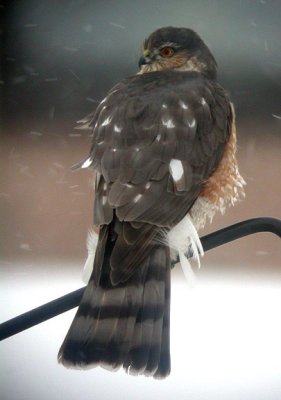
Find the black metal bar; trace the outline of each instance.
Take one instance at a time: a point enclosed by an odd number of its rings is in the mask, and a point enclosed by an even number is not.
[[[0,325],[0,341],[14,335],[29,328],[45,321],[76,307],[80,302],[84,292],[85,287],[79,289],[61,297],[47,303],[34,309],[24,313],[1,324]]]
[[[85,289],[84,287],[45,304],[7,321],[1,324],[0,325],[0,340],[3,340],[20,332],[47,320],[54,317],[79,305],[80,302]],[[202,245],[205,251],[212,249],[227,243],[254,233],[263,232],[270,232],[280,237],[281,237],[281,220],[275,218],[261,217],[244,221],[227,227],[207,235],[201,238]]]
[[[250,219],[227,227],[207,235],[201,238],[201,241],[204,251],[207,251],[227,243],[249,235],[256,233],[267,232],[272,233],[280,237],[281,237],[281,220],[276,218],[266,217],[260,217],[258,218]]]

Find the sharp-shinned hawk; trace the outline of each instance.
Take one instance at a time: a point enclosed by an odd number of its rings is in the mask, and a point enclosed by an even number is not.
[[[125,79],[114,86],[92,114],[84,121],[93,130],[93,141],[89,157],[81,163],[80,167],[92,167],[96,172],[94,212],[94,223],[100,227],[92,273],[77,313],[59,352],[58,360],[67,367],[86,368],[99,365],[114,370],[123,366],[129,373],[163,378],[170,373],[169,323],[171,258],[177,254],[183,266],[187,261],[186,254],[202,255],[203,251],[197,232],[218,211],[223,212],[228,204],[233,204],[243,192],[244,180],[239,174],[235,156],[236,148],[236,134],[233,107],[226,92],[216,80],[217,64],[209,49],[197,34],[190,29],[168,27],[156,30],[145,41],[138,74]]]

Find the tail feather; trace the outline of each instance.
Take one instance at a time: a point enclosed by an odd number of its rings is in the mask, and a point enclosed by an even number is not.
[[[153,368],[153,364],[158,365],[161,348],[161,340],[158,339],[162,337],[163,318],[165,303],[165,288],[164,284],[165,280],[165,273],[166,255],[164,250],[160,247],[153,252],[148,259],[149,267],[144,285],[142,307],[139,311],[137,318],[135,329],[135,333],[129,354],[127,360],[127,365],[130,365],[130,373],[136,374],[143,373],[148,376],[154,374],[156,367]]]
[[[157,339],[161,336],[162,340],[161,341],[160,346],[152,346],[150,350],[149,357],[147,365],[147,371],[151,375],[162,378],[170,374],[170,328],[169,324],[170,318],[170,273],[171,269],[170,262],[169,250],[166,248],[166,265],[165,274],[163,277],[163,284],[164,296],[163,305],[158,304],[158,309],[156,314],[156,318],[154,322],[153,343],[157,343]],[[163,313],[161,318],[156,319],[159,312]],[[162,363],[164,368],[161,367]],[[161,369],[161,372],[157,370]],[[168,354],[168,357],[165,355]]]
[[[129,374],[143,374],[147,376],[164,377],[169,374],[170,368],[169,343],[169,314],[170,292],[170,260],[168,248],[161,244],[151,244],[150,254],[142,261],[134,273],[126,282],[113,285],[110,279],[110,256],[116,242],[116,238],[110,231],[110,227],[104,227],[99,236],[94,265],[94,269],[73,322],[59,352],[58,361],[67,367],[78,368],[86,368],[98,366],[117,371],[122,365]]]
[[[170,295],[171,285],[170,270],[171,272],[170,263],[167,258],[167,266],[170,266],[166,269],[165,290],[165,308],[163,318],[162,336],[161,345],[161,349],[160,358],[157,369],[154,375],[154,378],[162,378],[168,376],[170,373],[170,314]]]

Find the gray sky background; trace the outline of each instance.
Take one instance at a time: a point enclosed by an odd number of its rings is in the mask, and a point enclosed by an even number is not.
[[[281,0],[181,0],[169,1],[165,0],[139,1],[121,0],[117,1],[79,0],[45,1],[41,0],[9,0],[1,10],[3,15],[3,37],[4,50],[2,60],[4,99],[3,109],[6,121],[15,117],[23,119],[34,115],[46,122],[51,113],[56,118],[78,118],[91,110],[113,84],[124,77],[135,73],[143,39],[158,27],[171,25],[188,27],[197,31],[207,43],[218,61],[220,80],[230,92],[240,115],[247,117],[248,113],[256,112],[258,117],[267,118],[269,113],[280,113],[281,68]]]
[[[0,209],[1,215],[0,248],[1,316],[3,321],[82,286],[81,273],[86,254],[85,244],[88,230],[92,225],[93,190],[91,170],[72,172],[69,167],[88,155],[91,140],[88,132],[75,130],[75,121],[92,111],[116,81],[136,72],[142,40],[158,27],[169,25],[189,27],[197,31],[206,42],[218,61],[220,81],[230,93],[236,108],[238,131],[238,158],[240,171],[247,182],[245,200],[218,217],[200,235],[246,219],[261,216],[280,217],[281,77],[281,0],[271,0],[118,0],[9,0],[1,3],[1,82]],[[1,400],[120,399],[264,400],[277,400],[281,399],[280,294],[280,240],[269,233],[250,236],[208,252],[203,259],[201,269],[194,269],[199,285],[193,290],[188,289],[181,274],[173,272],[171,316],[172,336],[172,375],[164,381],[131,377],[122,372],[115,374],[99,369],[82,372],[66,370],[56,363],[56,354],[74,314],[73,310],[4,341],[1,345]]]

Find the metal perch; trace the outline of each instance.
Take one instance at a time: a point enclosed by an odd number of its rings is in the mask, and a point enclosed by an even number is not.
[[[0,340],[3,340],[20,332],[54,317],[60,314],[78,306],[81,300],[85,287],[83,287],[61,297],[36,308],[0,324]],[[202,237],[201,240],[204,252],[248,235],[260,232],[270,232],[280,237],[281,237],[281,220],[275,218],[265,217],[261,217],[244,221],[227,227]]]

